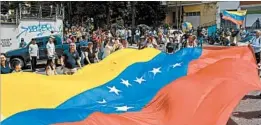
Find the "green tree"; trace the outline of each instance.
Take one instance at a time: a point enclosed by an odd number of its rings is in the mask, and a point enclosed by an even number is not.
[[[149,26],[156,26],[160,25],[165,18],[166,16],[166,7],[161,5],[161,3],[157,1],[148,1],[144,2],[142,1],[138,1],[136,5],[136,24],[145,24]]]
[[[5,14],[8,13],[9,7],[9,2],[7,1],[2,1],[1,4],[1,14]]]

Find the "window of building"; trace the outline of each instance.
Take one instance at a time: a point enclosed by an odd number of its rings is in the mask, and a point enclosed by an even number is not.
[[[184,14],[187,16],[200,16],[200,12],[188,12]]]

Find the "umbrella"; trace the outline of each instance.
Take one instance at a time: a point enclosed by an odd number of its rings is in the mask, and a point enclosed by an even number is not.
[[[121,29],[123,29],[123,26],[118,25],[120,24],[115,23],[111,25],[112,28]]]
[[[136,27],[144,29],[146,30],[146,29],[150,30],[152,28],[144,24],[141,24]]]

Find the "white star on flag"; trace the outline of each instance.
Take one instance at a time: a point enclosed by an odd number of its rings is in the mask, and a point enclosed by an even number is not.
[[[151,72],[155,75],[154,76],[158,73],[161,73],[160,69],[162,67],[157,68],[153,68],[153,70],[149,72]]]
[[[124,112],[129,111],[127,110],[135,107],[129,107],[125,105],[126,106],[119,107],[115,107],[116,109],[116,111],[126,111]]]
[[[181,66],[181,63],[175,63],[177,64],[173,64],[172,67],[173,68],[180,66]]]
[[[136,81],[135,79],[134,81],[140,84],[145,81],[147,80],[143,79],[143,77],[139,78],[136,77]]]
[[[121,83],[125,85],[126,85],[126,87],[132,86],[129,82],[128,80],[120,79],[123,81]]]
[[[113,92],[117,95],[119,95],[119,92],[122,92],[115,87],[116,86],[110,87],[107,86],[108,89],[109,87],[110,91],[108,92]]]
[[[97,101],[97,103],[102,104],[107,103],[105,99],[101,100],[103,101]]]

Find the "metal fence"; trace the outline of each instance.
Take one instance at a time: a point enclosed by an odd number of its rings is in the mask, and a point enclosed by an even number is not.
[[[38,19],[56,19],[57,17],[62,18],[63,18],[64,12],[63,7],[62,5],[58,6],[60,5],[53,6],[55,5],[44,6],[40,4],[39,5],[29,6],[27,6],[19,5],[19,19],[37,18]]]
[[[19,23],[17,22],[21,19],[54,19],[59,18],[64,19],[64,9],[63,5],[55,5],[57,6],[52,5],[48,6],[44,6],[40,4],[38,5],[28,6],[21,4],[20,4],[18,8],[14,10],[10,10],[10,12],[9,13],[4,15],[2,13],[1,16],[1,23]]]
[[[251,27],[249,27],[245,28],[249,31],[260,30],[261,30],[261,22],[259,21],[260,22],[257,21],[253,23]]]

